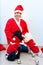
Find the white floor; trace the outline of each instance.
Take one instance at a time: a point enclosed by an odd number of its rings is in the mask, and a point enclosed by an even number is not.
[[[21,62],[21,64],[18,65],[21,65],[36,65],[35,60],[39,60],[39,65],[43,65],[43,58],[35,57],[33,58],[30,54],[26,53],[21,53],[21,58],[20,56]],[[19,64],[17,64],[17,60],[13,61],[14,62],[8,61],[5,57],[5,51],[0,51],[0,65],[17,65]]]

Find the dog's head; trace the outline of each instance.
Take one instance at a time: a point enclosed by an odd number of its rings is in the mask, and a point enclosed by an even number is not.
[[[22,33],[19,31],[15,31],[13,34],[12,39],[15,35],[16,36],[20,39],[21,42],[23,40]]]

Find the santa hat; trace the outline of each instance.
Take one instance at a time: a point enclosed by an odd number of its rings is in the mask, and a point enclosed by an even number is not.
[[[14,12],[18,12],[22,13],[24,9],[23,9],[22,5],[18,5],[15,9]]]
[[[6,49],[3,44],[0,44],[0,51],[5,50],[6,50]]]

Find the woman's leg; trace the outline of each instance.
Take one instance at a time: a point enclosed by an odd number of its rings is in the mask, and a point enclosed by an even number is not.
[[[30,40],[30,41],[26,43],[30,49],[31,50],[33,51],[31,52],[38,53],[40,51],[38,45],[37,47],[33,39]]]

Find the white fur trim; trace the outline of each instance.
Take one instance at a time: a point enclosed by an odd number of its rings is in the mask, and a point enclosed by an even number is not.
[[[16,53],[17,56],[18,52],[18,50]]]
[[[22,35],[22,37],[25,37],[25,35]]]
[[[23,46],[27,46],[24,42],[23,40],[20,44],[25,45]]]
[[[14,19],[16,22],[16,23],[20,29],[22,33],[22,27],[20,25],[20,19],[19,22],[14,18]]]
[[[15,38],[12,39],[15,41]]]
[[[34,38],[32,37],[31,33],[27,33],[26,32],[24,41],[27,42],[32,39]]]
[[[14,13],[18,12],[22,13],[22,11],[18,10],[13,11],[16,12]]]
[[[16,43],[9,42],[11,43],[9,44],[13,44],[12,45]]]

